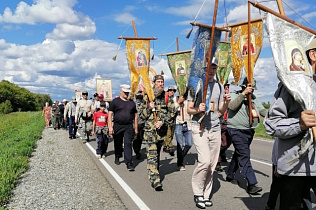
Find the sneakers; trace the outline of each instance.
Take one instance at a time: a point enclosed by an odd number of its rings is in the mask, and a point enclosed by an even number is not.
[[[97,154],[97,158],[100,159],[103,157],[99,154]]]
[[[185,171],[186,170],[184,166],[178,166],[178,170],[181,171]]]
[[[130,164],[128,164],[127,167],[128,171],[133,172],[131,171],[135,171],[134,167]]]
[[[220,163],[217,163],[215,170],[215,171],[219,172],[223,172],[223,168],[222,170]]]
[[[226,176],[226,181],[232,183],[230,184],[239,185],[239,182],[237,180],[227,177]]]
[[[117,165],[120,165],[119,157],[115,157],[115,161],[113,162]]]
[[[203,196],[200,196],[194,195],[194,201],[196,205],[196,207],[200,208],[201,209],[205,209],[206,206],[205,203]]]
[[[257,186],[256,184],[252,184],[254,185],[249,185],[247,191],[249,194],[256,194],[262,191],[262,188]]]
[[[206,199],[204,199],[205,206],[207,207],[211,207],[213,204],[210,198]]]
[[[155,190],[156,191],[163,191],[163,189],[161,183],[159,183],[155,186],[154,186],[153,182],[151,185]]]

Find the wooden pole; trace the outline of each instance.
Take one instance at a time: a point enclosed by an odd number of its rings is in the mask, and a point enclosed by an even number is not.
[[[293,20],[274,11],[256,2],[251,1],[247,1],[255,7],[262,10],[270,13],[286,21],[303,29],[315,35],[316,35],[316,31],[313,30],[298,23]]]
[[[248,38],[247,48],[248,62],[248,73],[247,77],[248,83],[246,88],[247,88],[249,83],[252,84],[252,75],[251,73],[252,69],[251,58],[252,54],[251,45],[251,9],[250,11],[251,6],[249,2],[248,3]],[[249,93],[247,97],[248,97],[249,107],[249,124],[251,127],[252,123],[252,103],[251,99],[252,97],[252,93]]]
[[[285,16],[285,14],[282,2],[281,0],[277,0],[278,8],[281,15]]]
[[[180,106],[182,118],[182,121],[184,121],[184,109],[183,102]],[[176,37],[177,51],[178,53],[179,51],[179,41],[178,37]]]
[[[218,4],[218,0],[215,0],[214,10],[213,19],[211,35],[209,51],[208,56],[208,60],[206,76],[205,81],[204,87],[203,98],[202,103],[205,103],[206,99],[206,96],[208,87],[209,73],[212,60],[212,51],[214,39],[214,35],[215,31],[216,20]],[[200,126],[200,130],[202,130],[202,127],[203,123],[201,122]],[[206,113],[202,112],[201,115],[201,117]]]
[[[136,39],[138,37],[137,30],[136,31],[135,21],[133,20],[132,22],[135,35]]]
[[[238,23],[229,24],[225,26],[222,26],[225,28],[238,26],[243,25],[248,23],[248,19],[247,21],[238,22]],[[251,19],[251,23],[253,23],[257,22],[261,21],[263,21],[261,20],[265,18],[257,18],[252,20]]]
[[[206,28],[208,28],[212,29],[212,26],[204,24],[202,24],[198,23],[194,22],[189,23],[193,26],[198,26]],[[216,30],[225,31],[227,31],[228,33],[229,30],[225,28],[221,27],[215,27]]]

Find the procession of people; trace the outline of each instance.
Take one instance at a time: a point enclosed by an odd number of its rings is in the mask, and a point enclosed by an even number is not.
[[[311,209],[311,200],[310,189],[316,189],[315,180],[316,171],[315,150],[313,143],[304,142],[309,148],[302,148],[297,145],[297,141],[305,137],[308,129],[316,126],[315,112],[311,110],[303,110],[281,83],[275,93],[273,101],[269,110],[265,109],[254,93],[256,89],[256,80],[251,83],[245,77],[240,86],[240,90],[230,92],[228,83],[223,85],[216,80],[216,73],[218,69],[218,59],[213,59],[210,65],[210,70],[207,85],[211,93],[208,104],[204,103],[201,89],[194,95],[187,89],[184,95],[174,96],[178,87],[170,86],[165,92],[164,85],[165,79],[163,75],[155,75],[152,82],[154,100],[150,101],[146,89],[140,87],[136,95],[131,94],[131,86],[126,84],[120,85],[120,95],[108,104],[103,99],[103,94],[94,93],[94,100],[88,99],[88,91],[82,91],[82,97],[78,102],[74,96],[69,102],[65,99],[60,103],[56,100],[52,106],[46,103],[42,113],[45,117],[46,127],[50,126],[51,122],[55,130],[68,128],[69,139],[79,139],[84,143],[90,142],[92,136],[96,136],[96,154],[99,159],[104,158],[108,159],[108,146],[112,137],[114,141],[114,163],[120,166],[122,156],[129,172],[135,171],[133,149],[137,160],[146,157],[141,154],[141,148],[145,146],[147,157],[147,175],[152,188],[158,192],[163,190],[163,186],[159,171],[161,149],[174,157],[174,150],[173,140],[176,140],[177,171],[185,171],[185,157],[190,149],[194,144],[197,155],[197,163],[192,175],[193,199],[197,208],[204,209],[213,205],[211,199],[214,173],[223,173],[220,162],[226,162],[230,159],[229,165],[226,169],[226,181],[239,186],[239,181],[234,177],[237,172],[241,174],[247,182],[247,193],[251,195],[259,195],[262,190],[257,180],[250,160],[251,156],[250,146],[253,140],[256,127],[260,124],[260,120],[264,117],[264,125],[268,134],[276,137],[273,152],[273,177],[270,196],[264,209],[275,209],[278,195],[280,194],[280,209]],[[316,58],[316,38],[306,47],[306,54],[315,76]],[[232,143],[234,152],[232,157],[227,157],[225,152]],[[293,167],[289,163],[298,160],[300,164]],[[314,87],[316,79],[313,81],[313,94],[316,94]],[[300,152],[305,149],[306,156]],[[251,101],[251,111],[248,110]],[[207,104],[211,107],[208,111]]]

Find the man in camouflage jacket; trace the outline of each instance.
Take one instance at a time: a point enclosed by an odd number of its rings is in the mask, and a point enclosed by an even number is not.
[[[139,117],[145,121],[144,134],[144,141],[146,142],[147,156],[147,167],[148,177],[150,181],[153,188],[157,191],[163,191],[162,187],[159,174],[159,169],[160,151],[166,136],[168,127],[167,125],[170,124],[176,113],[176,111],[173,100],[170,98],[167,105],[165,101],[164,80],[163,76],[157,74],[154,78],[154,91],[155,99],[150,103],[146,94],[139,108]],[[155,121],[154,113],[156,113],[157,121]]]

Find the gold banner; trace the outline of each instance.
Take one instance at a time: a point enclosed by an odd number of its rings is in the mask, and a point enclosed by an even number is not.
[[[150,48],[150,41],[148,40],[126,40],[126,44],[127,58],[131,75],[131,94],[134,95],[138,92],[139,84],[143,82],[146,92],[148,95],[150,101],[154,101],[154,96],[152,88],[150,78],[149,80]]]
[[[241,78],[242,70],[244,66],[246,72],[247,78],[249,74],[252,81],[253,75],[253,69],[256,62],[260,54],[262,46],[262,22],[261,20],[251,23],[251,44],[250,48],[251,56],[251,62],[252,66],[248,75],[248,56],[247,52],[248,46],[248,24],[239,25],[231,28],[232,33],[231,40],[232,59],[233,65],[233,74],[235,82],[232,82],[232,84],[238,84]],[[249,77],[248,80],[249,82]]]

